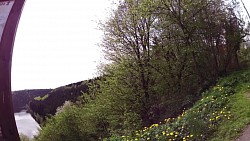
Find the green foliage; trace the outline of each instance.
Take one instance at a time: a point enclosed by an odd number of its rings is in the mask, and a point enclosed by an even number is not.
[[[126,69],[126,63],[123,64],[113,64],[105,67],[106,77],[105,75],[105,80],[99,82],[100,86],[97,91],[98,95],[94,102],[97,109],[100,112],[106,117],[109,124],[109,131],[112,133],[128,133],[132,130],[141,128],[141,121],[140,112],[142,105],[140,101],[140,93],[134,89],[131,85],[126,84],[132,84],[137,85],[138,81],[134,79],[125,79],[131,77],[131,70]]]
[[[95,123],[95,119],[92,118],[92,114],[87,111],[84,111],[86,113],[83,113],[83,111],[84,110],[78,107],[72,106],[72,107],[65,108],[63,112],[59,113],[54,117],[50,119],[46,122],[45,126],[43,126],[38,136],[38,141],[51,141],[72,140],[72,141],[97,140],[97,137],[93,134],[96,132]]]

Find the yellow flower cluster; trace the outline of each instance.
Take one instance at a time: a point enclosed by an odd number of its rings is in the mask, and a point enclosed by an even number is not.
[[[151,128],[158,127],[160,125],[158,124],[154,124],[149,127]]]
[[[219,85],[218,85],[214,87],[213,86],[213,90],[217,90],[222,91],[224,87]]]

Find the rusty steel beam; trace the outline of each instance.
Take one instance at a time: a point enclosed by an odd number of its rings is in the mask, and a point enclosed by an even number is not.
[[[3,30],[0,42],[0,130],[2,136],[0,137],[0,141],[20,141],[19,135],[17,129],[15,120],[14,115],[12,100],[11,85],[11,74],[12,54],[13,48],[16,31],[17,27],[25,0],[0,0],[0,4],[5,2],[13,4],[4,27]],[[0,16],[4,14],[5,13],[0,13]]]

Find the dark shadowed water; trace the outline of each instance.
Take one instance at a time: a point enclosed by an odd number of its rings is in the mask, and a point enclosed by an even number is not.
[[[15,113],[15,118],[19,134],[21,133],[31,138],[33,138],[34,135],[37,135],[38,131],[39,127],[40,128],[39,124],[35,121],[31,115],[32,114],[30,114],[25,111],[22,111],[18,113]]]

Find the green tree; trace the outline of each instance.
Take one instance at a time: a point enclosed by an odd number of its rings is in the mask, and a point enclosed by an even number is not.
[[[148,125],[152,124],[150,121],[148,112],[151,104],[152,95],[151,94],[151,85],[152,81],[150,75],[152,70],[149,67],[151,59],[152,43],[153,25],[155,18],[151,12],[151,8],[154,3],[148,0],[126,0],[119,3],[117,10],[115,10],[111,18],[105,23],[103,25],[104,34],[105,34],[102,45],[107,58],[115,63],[124,65],[127,72],[124,76],[120,76],[116,79],[119,79],[119,87],[123,87],[126,85],[130,85],[130,89],[136,94],[136,97],[140,97],[141,110],[140,114],[144,121],[144,125]]]
[[[166,48],[170,48],[174,46],[173,54],[178,57],[183,56],[180,64],[186,64],[186,62],[191,62],[194,71],[199,77],[201,83],[207,82],[212,82],[217,79],[218,76],[238,67],[237,56],[237,52],[244,36],[245,36],[244,29],[244,22],[237,13],[237,4],[233,0],[229,5],[225,0],[213,1],[209,1],[197,0],[193,1],[189,0],[181,1],[183,0],[162,0],[158,8],[160,9],[159,14],[160,22],[157,27],[162,31],[157,38],[160,45]],[[180,51],[185,52],[178,55]]]

